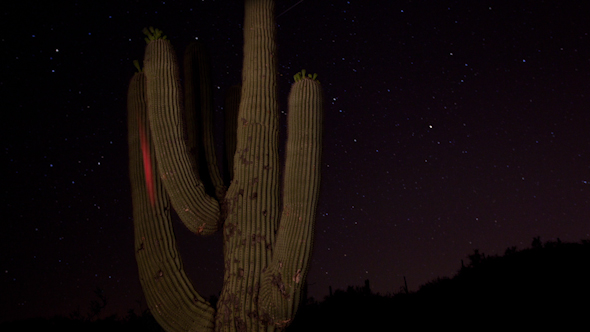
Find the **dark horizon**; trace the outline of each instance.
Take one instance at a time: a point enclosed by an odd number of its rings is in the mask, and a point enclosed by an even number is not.
[[[343,289],[370,280],[373,291],[383,294],[398,292],[406,277],[410,291],[438,277],[451,276],[474,248],[489,255],[503,254],[507,247],[529,248],[534,237],[547,241],[577,242],[590,237],[590,95],[590,24],[586,18],[589,6],[583,2],[493,1],[462,6],[450,1],[403,1],[379,5],[358,1],[299,2],[277,1],[279,58],[281,107],[285,110],[286,96],[294,74],[303,68],[318,73],[326,94],[322,184],[309,282],[309,295],[322,300],[330,287]],[[141,31],[147,25],[163,29],[180,55],[190,40],[198,38],[210,47],[217,114],[222,114],[221,101],[228,87],[240,81],[243,12],[241,0],[224,3],[179,1],[141,4],[134,1],[109,1],[99,4],[51,4],[39,1],[7,4],[3,14],[14,24],[2,40],[5,72],[1,81],[8,118],[4,123],[6,179],[5,194],[6,228],[2,233],[1,322],[28,317],[64,315],[89,305],[96,287],[104,289],[113,311],[123,315],[143,297],[135,264],[127,153],[126,94],[135,59],[141,59],[145,45]],[[197,290],[206,298],[220,292],[223,272],[221,235],[197,239],[176,222],[176,232],[185,267]]]

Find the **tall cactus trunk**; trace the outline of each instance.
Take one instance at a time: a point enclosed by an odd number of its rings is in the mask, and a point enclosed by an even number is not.
[[[277,89],[276,31],[274,17],[274,0],[245,0],[244,51],[242,88],[233,88],[230,98],[228,115],[236,125],[230,126],[226,146],[235,151],[230,159],[232,179],[226,194],[215,158],[211,129],[211,114],[209,90],[202,87],[207,83],[201,61],[185,60],[185,67],[198,66],[198,84],[188,84],[187,94],[201,93],[197,99],[186,98],[186,107],[199,106],[202,114],[196,118],[184,114],[176,56],[169,42],[160,38],[160,31],[150,36],[144,60],[145,72],[136,74],[130,84],[128,105],[129,119],[130,170],[133,194],[136,253],[141,281],[149,306],[157,321],[168,331],[272,331],[286,327],[292,320],[299,305],[309,266],[320,183],[323,109],[321,85],[315,79],[299,76],[289,95],[288,134],[283,188],[281,192],[279,154],[279,112]],[[170,204],[174,208],[187,228],[198,235],[208,235],[223,227],[225,269],[222,292],[216,310],[197,293],[185,274],[176,246],[170,219]],[[236,95],[240,98],[238,115],[231,111]],[[213,190],[206,190],[205,172]],[[196,131],[196,135],[184,135],[185,130]],[[184,78],[191,81],[196,79],[187,74]]]
[[[233,167],[234,177],[226,197],[227,218],[224,224],[224,255],[225,263],[224,286],[218,303],[216,325],[235,325],[238,330],[257,331],[263,326],[270,323],[271,317],[261,317],[258,306],[259,295],[262,282],[262,272],[270,263],[280,215],[280,202],[278,141],[279,115],[277,91],[276,47],[274,18],[274,1],[269,0],[246,1],[244,31],[244,54],[241,99],[238,116],[237,137],[237,144]]]

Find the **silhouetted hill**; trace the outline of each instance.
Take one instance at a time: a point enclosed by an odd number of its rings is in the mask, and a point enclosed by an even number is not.
[[[470,262],[461,268],[453,278],[439,278],[422,286],[417,292],[395,294],[389,297],[371,293],[368,284],[362,288],[349,287],[346,291],[337,291],[320,303],[312,301],[302,308],[289,331],[386,330],[414,330],[418,328],[445,327],[462,330],[495,327],[520,326],[526,328],[556,326],[562,327],[579,325],[587,328],[590,309],[590,241],[574,243],[548,242],[543,246],[537,237],[533,242],[533,248],[519,251],[510,247],[503,256],[486,256],[476,250],[469,258]]]

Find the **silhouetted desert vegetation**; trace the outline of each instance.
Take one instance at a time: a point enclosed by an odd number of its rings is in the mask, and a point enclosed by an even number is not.
[[[451,328],[455,330],[478,330],[488,327],[524,327],[527,331],[534,327],[567,326],[587,329],[590,315],[590,241],[586,240],[576,243],[548,242],[543,245],[538,237],[532,241],[532,248],[519,250],[515,247],[507,248],[503,256],[488,256],[476,250],[467,257],[468,263],[461,262],[461,267],[452,278],[439,278],[421,286],[417,292],[407,292],[407,288],[396,294],[379,295],[371,292],[368,280],[363,288],[349,286],[347,290],[338,290],[319,303],[311,299],[301,308],[295,321],[288,331],[330,331],[351,330],[372,331],[395,330],[416,330],[420,328]]]
[[[519,250],[515,247],[508,248],[502,256],[489,256],[476,250],[467,256],[454,276],[439,278],[421,286],[417,292],[408,292],[407,287],[398,293],[382,295],[371,291],[369,279],[363,286],[350,286],[345,290],[331,291],[321,302],[309,297],[301,307],[294,322],[286,331],[336,331],[353,330],[362,331],[413,330],[430,327],[440,328],[445,327],[457,330],[477,330],[488,327],[522,327],[526,328],[556,326],[564,328],[577,326],[587,328],[590,308],[590,239],[577,243],[547,242],[543,244],[539,238],[534,238],[531,248]],[[102,319],[100,314],[108,302],[98,287],[95,293],[98,299],[92,302],[88,313],[83,315],[79,312],[72,313],[67,317],[55,317],[48,319],[34,319],[0,324],[0,331],[16,331],[52,328],[62,331],[163,331],[147,309],[138,315],[131,309],[125,317],[111,316]],[[216,302],[213,296],[211,302]]]

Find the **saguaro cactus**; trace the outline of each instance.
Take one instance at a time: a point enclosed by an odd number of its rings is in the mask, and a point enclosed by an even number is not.
[[[282,190],[280,184],[278,142],[279,135],[277,90],[276,35],[273,0],[245,0],[244,57],[241,89],[233,88],[226,108],[232,121],[226,121],[226,145],[229,149],[232,179],[227,191],[222,182],[213,147],[211,101],[207,76],[199,47],[185,53],[185,69],[197,69],[197,75],[185,74],[187,100],[182,104],[178,66],[173,48],[159,30],[149,30],[143,70],[135,74],[130,83],[128,101],[130,171],[132,187],[136,254],[141,282],[149,306],[157,321],[168,331],[271,331],[286,327],[294,317],[309,268],[320,183],[323,107],[321,86],[313,75],[297,74],[289,96],[287,144]],[[176,247],[170,215],[172,206],[188,229],[200,236],[211,234],[223,227],[225,269],[222,293],[215,309],[197,293],[183,270],[183,264]],[[189,113],[194,104],[201,111],[197,119]]]

